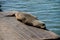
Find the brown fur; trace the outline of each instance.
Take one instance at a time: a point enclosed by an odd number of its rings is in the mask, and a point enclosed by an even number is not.
[[[23,22],[24,23],[31,21],[33,19],[37,19],[38,18],[30,14],[22,13],[24,12],[20,12],[15,14],[16,18],[17,19]],[[27,21],[28,19],[29,21]],[[31,19],[31,20],[30,20],[30,19]]]
[[[27,14],[23,12],[19,12],[15,13],[14,15],[14,13],[10,15],[7,16],[15,16],[17,20],[18,20],[26,24],[39,28],[46,29],[45,24],[42,22],[37,20],[37,17],[34,16],[30,14]]]
[[[27,20],[31,19],[29,20],[37,19],[37,17],[30,14],[29,14],[22,12],[17,12],[15,13],[14,13],[6,15],[8,17],[14,17],[12,16],[16,17],[16,19],[25,23],[27,22]]]
[[[27,24],[31,26],[38,27],[36,28],[46,29],[46,26],[44,22],[37,20],[33,18],[31,19],[29,18],[25,20],[25,24]]]

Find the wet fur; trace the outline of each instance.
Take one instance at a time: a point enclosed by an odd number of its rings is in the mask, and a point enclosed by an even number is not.
[[[8,17],[16,17],[17,20],[24,23],[25,24],[32,26],[39,28],[46,30],[47,30],[45,26],[46,25],[42,25],[44,26],[44,28],[40,28],[43,26],[39,26],[40,23],[37,24],[37,25],[32,21],[38,22],[38,21],[37,17],[34,16],[29,14],[22,13],[18,12],[19,13],[8,15],[5,16]],[[37,21],[35,21],[36,19]],[[22,15],[22,16],[21,17],[21,15]],[[35,25],[34,26],[34,24],[35,24]]]

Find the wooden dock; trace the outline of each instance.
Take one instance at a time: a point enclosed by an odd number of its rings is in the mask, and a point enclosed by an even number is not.
[[[36,28],[31,26],[25,25],[25,24],[18,21],[17,21],[15,17],[4,17],[4,15],[8,14],[4,12],[0,12],[0,40],[38,40],[51,39],[55,39],[59,37],[58,35],[50,31],[48,31],[41,29]]]

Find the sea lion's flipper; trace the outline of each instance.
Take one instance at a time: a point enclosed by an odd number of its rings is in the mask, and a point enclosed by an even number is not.
[[[11,14],[9,15],[5,15],[5,17],[15,17],[15,14]]]

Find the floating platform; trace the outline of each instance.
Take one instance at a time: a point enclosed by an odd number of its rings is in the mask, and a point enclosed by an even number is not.
[[[7,12],[0,12],[0,40],[42,40],[55,39],[59,38],[59,35],[58,35],[53,32],[41,29],[30,26],[26,25],[25,24],[18,21],[17,21],[15,17],[5,17],[3,16],[9,13]],[[11,11],[10,13],[12,13]]]

